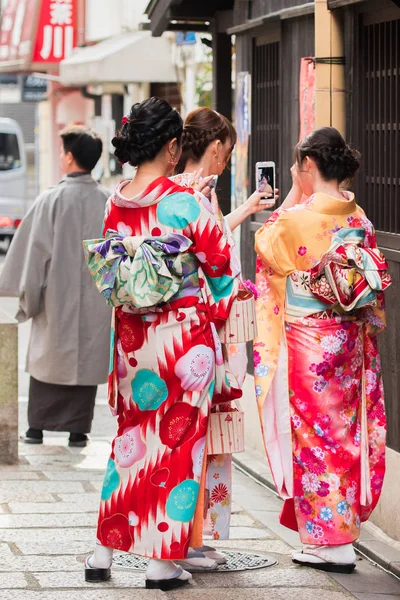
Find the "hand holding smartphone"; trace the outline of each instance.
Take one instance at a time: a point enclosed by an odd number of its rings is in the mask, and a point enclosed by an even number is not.
[[[217,184],[218,180],[218,175],[214,175],[212,179],[209,181],[208,186],[211,189],[216,189]]]
[[[256,162],[256,190],[260,193],[265,192],[265,199],[260,201],[260,204],[269,204],[274,203],[274,191],[276,187],[276,170],[275,163],[271,161],[266,161],[262,162]]]
[[[202,191],[203,194],[209,199],[211,199],[211,194],[212,190],[216,190],[216,188],[218,180],[218,175],[213,175],[215,176],[210,176],[210,178],[206,186]]]

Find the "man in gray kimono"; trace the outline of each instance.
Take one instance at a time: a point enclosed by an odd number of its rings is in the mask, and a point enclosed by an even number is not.
[[[29,429],[23,439],[28,443],[40,444],[43,440],[43,430],[70,432],[69,446],[85,446],[91,429],[97,386],[107,381],[109,354],[110,311],[99,294],[87,268],[82,247],[82,240],[100,237],[108,192],[90,176],[102,153],[102,142],[93,132],[75,126],[61,132],[60,165],[66,176],[60,183],[41,194],[23,220],[9,249],[0,279],[0,295],[19,297],[19,308],[16,318],[20,323],[32,318],[32,326],[26,368],[30,375],[28,414]]]

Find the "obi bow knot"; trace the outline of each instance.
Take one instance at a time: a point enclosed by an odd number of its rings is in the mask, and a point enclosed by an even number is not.
[[[88,267],[97,287],[109,305],[115,307],[126,304],[138,309],[149,308],[168,302],[179,291],[183,278],[181,254],[187,251],[192,244],[191,240],[180,234],[173,233],[157,237],[147,238],[143,236],[133,236],[123,237],[117,231],[108,230],[105,239],[89,240],[83,242]]]
[[[375,306],[377,301],[377,294],[384,291],[391,283],[391,277],[388,272],[388,266],[384,256],[378,248],[365,248],[362,243],[365,235],[364,230],[352,229],[341,229],[333,238],[329,250],[324,254],[319,262],[310,271],[310,292],[320,300],[330,305],[335,305],[343,311],[347,312],[367,306]]]

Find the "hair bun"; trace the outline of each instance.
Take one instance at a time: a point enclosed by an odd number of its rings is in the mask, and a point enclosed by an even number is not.
[[[360,153],[356,150],[352,149],[345,141],[337,129],[329,127],[324,127],[313,132],[309,135],[297,146],[295,158],[300,165],[307,156],[314,159],[322,176],[326,180],[336,180],[340,183],[349,180],[353,179],[360,165]]]
[[[357,150],[353,149],[347,144],[343,152],[343,165],[346,171],[346,175],[345,179],[353,179],[360,166],[361,154]]]
[[[128,140],[126,136],[119,134],[113,138],[112,143],[115,149],[114,153],[116,157],[121,164],[127,164],[130,160],[130,156]]]
[[[115,155],[122,164],[128,163],[135,167],[143,163],[154,159],[168,141],[176,138],[180,141],[182,135],[183,125],[182,117],[178,113],[167,101],[154,97],[133,105],[128,118],[124,123],[121,129],[113,139],[112,143],[115,148]]]

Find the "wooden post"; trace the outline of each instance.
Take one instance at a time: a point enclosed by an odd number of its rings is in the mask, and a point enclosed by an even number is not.
[[[17,322],[6,315],[0,312],[0,464],[15,464],[18,460],[18,335]]]
[[[345,136],[346,114],[345,68],[343,64],[323,64],[316,62],[316,127],[329,126],[336,127]],[[344,53],[343,34],[343,27],[339,16],[337,12],[329,10],[327,0],[315,0],[315,53],[316,59],[322,58],[343,57]]]
[[[220,33],[215,26],[215,31],[213,31],[213,94],[212,101],[214,110],[222,114],[230,120],[232,120],[232,47],[231,36],[225,33]],[[219,179],[217,188],[219,201],[222,211],[225,215],[229,213],[231,209],[231,173],[229,169],[225,169],[224,173]]]

